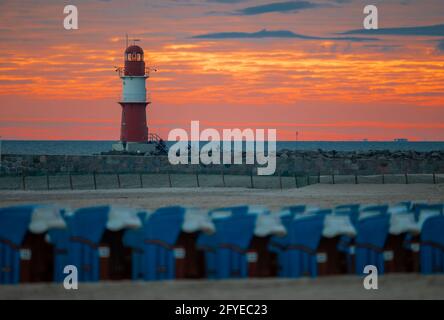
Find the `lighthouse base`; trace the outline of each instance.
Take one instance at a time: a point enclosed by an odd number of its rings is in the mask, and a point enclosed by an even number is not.
[[[118,142],[118,143],[112,145],[112,149],[113,151],[122,152],[134,153],[145,154],[149,154],[156,151],[156,148],[157,144],[155,143],[151,143],[125,142],[127,143],[122,142]]]

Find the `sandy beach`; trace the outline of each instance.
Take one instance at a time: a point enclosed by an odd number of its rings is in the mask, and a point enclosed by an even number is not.
[[[0,299],[176,299],[180,300],[223,299],[233,299],[237,300],[248,299],[283,299],[345,299],[349,300],[358,299],[444,299],[444,276],[423,276],[415,274],[392,274],[379,277],[378,290],[366,290],[363,286],[363,278],[354,275],[330,277],[320,277],[316,279],[304,278],[294,280],[286,279],[258,279],[236,280],[210,281],[205,280],[153,282],[133,282],[129,281],[103,282],[97,284],[85,283],[80,283],[78,290],[65,290],[62,284],[34,284],[14,286],[1,286],[0,291]]]
[[[136,206],[151,210],[164,206],[178,204],[188,206],[198,206],[206,209],[224,206],[231,206],[240,204],[261,205],[267,206],[272,210],[277,210],[282,207],[297,204],[310,204],[325,207],[330,207],[341,204],[356,203],[376,204],[381,203],[396,203],[402,201],[419,201],[444,202],[444,184],[433,185],[429,184],[392,184],[388,185],[376,184],[355,185],[343,184],[332,185],[326,184],[317,184],[298,189],[268,190],[241,188],[169,188],[135,189],[86,190],[70,191],[66,190],[54,191],[0,191],[0,206],[30,203],[57,203],[74,208],[84,206],[103,204],[115,204]]]
[[[219,281],[198,280],[194,281],[138,282],[125,281],[121,282],[102,282],[98,284],[81,284],[78,291],[66,291],[61,284],[32,284],[0,287],[0,299],[134,299],[314,299],[444,299],[444,276],[422,276],[418,274],[388,274],[380,278],[379,290],[371,291],[363,289],[362,278],[352,275],[312,279],[304,278],[295,280],[283,279],[258,279]],[[178,204],[206,208],[246,204],[267,205],[272,211],[288,205],[301,204],[309,204],[325,207],[348,203],[395,203],[408,200],[417,201],[444,202],[444,185],[419,184],[363,185],[336,185],[318,184],[298,189],[268,190],[241,188],[176,188],[63,191],[0,191],[0,206],[30,203],[57,203],[74,208],[84,206],[103,204],[115,204],[135,206],[151,210],[163,206]]]

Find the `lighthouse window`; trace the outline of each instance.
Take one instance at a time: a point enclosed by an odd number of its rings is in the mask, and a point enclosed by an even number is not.
[[[137,61],[141,61],[141,55],[139,52],[137,55]]]
[[[130,52],[127,56],[127,61],[131,61],[131,54]]]

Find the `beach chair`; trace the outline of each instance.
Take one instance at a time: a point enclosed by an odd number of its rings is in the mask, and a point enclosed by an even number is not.
[[[60,214],[60,208],[55,206],[43,205],[29,205],[25,206],[20,206],[4,208],[0,209],[0,283],[8,284],[15,284],[19,282],[33,282],[52,281],[53,277],[53,247],[46,240],[46,234],[53,229],[62,228],[66,227],[64,222]]]
[[[254,228],[257,216],[248,212],[249,206],[240,206],[236,207],[220,208],[210,211],[210,215],[215,228],[215,233],[211,235],[201,234],[197,240],[197,247],[204,253],[205,261],[205,273],[207,278],[212,279],[220,279],[242,277],[246,277],[248,274],[247,250],[254,235]]]
[[[28,230],[31,220],[31,216],[34,209],[32,206],[16,206],[18,207],[0,208],[0,284],[17,284],[20,280],[20,247]]]
[[[230,239],[221,233],[224,228],[227,219],[242,217],[253,217],[245,219],[253,219],[254,223],[253,230],[247,230],[251,237],[246,243],[246,246],[240,250],[238,244],[230,243],[232,251],[230,256],[233,260],[239,262],[232,262],[242,265],[242,270],[244,270],[244,261],[247,265],[246,270],[247,277],[268,277],[276,275],[276,269],[275,256],[269,249],[269,244],[270,238],[274,235],[285,235],[286,231],[277,215],[272,215],[266,207],[260,206],[240,206],[244,208],[242,212],[237,207],[217,209],[210,211],[217,232],[215,236],[200,236],[197,243],[199,249],[205,253],[206,275],[210,278],[221,278],[218,274],[219,271],[217,262],[221,253],[221,243],[227,246],[226,239]],[[240,272],[240,275],[233,271],[229,277],[245,277],[244,272]]]
[[[287,235],[278,235],[272,236],[269,242],[268,248],[275,256],[276,271],[276,275],[280,277],[289,277],[288,273],[290,269],[288,266],[289,262],[289,255],[288,248],[290,241],[290,235],[287,231]],[[331,209],[321,209],[317,207],[304,205],[297,205],[293,206],[285,207],[278,213],[282,224],[285,230],[289,230],[290,226],[292,222],[295,217],[300,217],[306,215],[311,215],[315,214],[324,215],[331,213]]]
[[[420,259],[421,273],[427,275],[437,273],[444,273],[444,216],[437,216],[427,219],[424,223],[421,232]]]
[[[257,217],[253,215],[240,215],[220,220],[220,223],[217,224],[216,239],[217,248],[216,253],[216,279],[239,278],[244,278],[248,277],[248,267],[247,252],[254,234],[255,223]]]
[[[410,211],[411,207],[408,203],[399,203],[389,208],[388,213],[390,217],[390,227],[388,236],[384,248],[385,268],[385,272],[419,272],[419,261],[416,257],[420,249],[412,245],[411,240],[420,232],[416,221],[415,220],[414,213]]]
[[[99,206],[92,207],[80,208],[65,218],[67,222],[69,234],[68,255],[67,259],[69,263],[76,266],[78,270],[79,281],[86,282],[95,282],[101,280],[131,279],[131,250],[125,247],[123,243],[124,230],[141,227],[141,222],[137,214],[137,209],[115,206]]]
[[[358,275],[362,275],[366,265],[375,265],[380,275],[384,273],[384,247],[387,237],[389,229],[389,222],[390,216],[388,215],[381,214],[359,220],[356,227],[357,231],[357,235],[355,241],[355,271]]]
[[[349,244],[351,243],[356,235],[356,229],[351,220],[350,215],[344,214],[334,214],[336,213],[326,214],[329,211],[324,211],[324,223],[322,232],[322,236],[317,251],[318,275],[327,275],[344,274],[349,271],[348,262],[349,247],[344,248],[347,250],[338,250],[339,245],[344,245],[342,241],[346,238]]]
[[[317,266],[316,253],[322,234],[324,219],[324,215],[321,214],[317,215],[308,215],[300,218],[295,217],[290,224],[288,231],[290,238],[285,259],[287,261],[283,261],[283,270],[282,274],[287,277],[297,278],[307,274],[313,277],[317,277]]]
[[[95,282],[100,280],[100,263],[99,248],[100,242],[105,231],[108,218],[109,206],[101,206],[99,207],[89,207],[76,210],[68,220],[69,236],[68,259],[69,263],[77,267],[78,275],[78,281],[83,282]],[[105,256],[110,254],[101,254]]]
[[[202,232],[210,233],[214,231],[214,226],[208,217],[207,212],[199,209],[176,206],[158,209],[145,220],[143,228],[143,276],[144,280],[160,280],[203,277],[203,257],[199,257],[200,252],[197,252],[196,245],[197,236]]]
[[[167,207],[158,209],[146,219],[143,228],[143,267],[144,265],[143,276],[145,281],[175,279],[175,267],[174,246],[180,234],[184,218],[184,214],[185,208],[176,206],[174,207]]]

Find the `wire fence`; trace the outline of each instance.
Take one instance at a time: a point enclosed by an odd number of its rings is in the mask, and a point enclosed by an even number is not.
[[[426,184],[444,184],[444,174],[389,174],[367,175],[335,175],[307,174],[291,175],[276,174],[272,176],[258,176],[251,173],[250,175],[228,174],[222,171],[218,174],[214,173],[136,173],[114,174],[106,173],[70,174],[25,175],[15,176],[0,176],[0,190],[78,190],[156,188],[185,188],[238,187],[260,189],[285,189],[300,188],[315,184],[415,184],[419,183]]]

